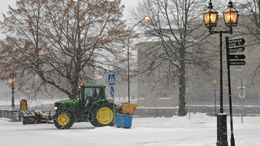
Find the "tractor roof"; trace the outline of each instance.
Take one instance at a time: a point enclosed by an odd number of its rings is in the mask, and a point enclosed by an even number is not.
[[[98,85],[92,84],[94,85],[86,85],[85,88],[106,88],[106,86],[104,85]]]

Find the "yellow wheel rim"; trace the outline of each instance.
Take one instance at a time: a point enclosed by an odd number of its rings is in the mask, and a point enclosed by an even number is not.
[[[113,112],[110,108],[106,107],[102,107],[104,108],[100,108],[97,112],[97,113],[96,117],[99,123],[103,125],[106,125],[112,122],[113,120]]]
[[[69,116],[65,113],[63,113],[59,115],[57,119],[59,125],[63,126],[67,125],[70,121],[70,120]]]

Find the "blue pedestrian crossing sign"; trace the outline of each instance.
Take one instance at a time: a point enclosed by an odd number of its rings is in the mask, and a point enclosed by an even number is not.
[[[110,86],[110,93],[111,97],[114,97],[114,87],[112,86]]]
[[[116,81],[115,76],[115,74],[114,73],[110,73],[109,75],[108,73],[108,81],[109,85],[115,85],[115,79]]]

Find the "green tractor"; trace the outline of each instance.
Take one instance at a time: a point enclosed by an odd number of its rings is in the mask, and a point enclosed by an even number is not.
[[[112,101],[107,99],[106,96],[105,92],[106,86],[98,85],[90,85],[86,86],[82,85],[80,87],[80,97],[76,99],[65,100],[61,101],[55,103],[55,114],[53,117],[53,121],[55,125],[58,129],[67,129],[71,128],[75,121],[76,122],[82,122],[89,121],[93,126],[97,127],[108,126],[112,126],[114,125],[113,120],[114,122],[114,114],[113,110],[116,110],[116,106]]]

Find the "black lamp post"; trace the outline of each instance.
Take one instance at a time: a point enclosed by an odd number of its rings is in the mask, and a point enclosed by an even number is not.
[[[10,75],[9,82],[11,86],[11,95],[12,93],[11,100],[11,106],[14,110],[15,105],[14,102],[14,94],[16,79],[16,74],[12,73]]]
[[[223,62],[222,58],[223,50],[222,52],[223,40],[222,42],[223,33],[232,34],[233,32],[233,27],[237,26],[238,18],[239,15],[237,10],[233,7],[233,4],[231,0],[229,0],[228,5],[228,7],[223,13],[224,20],[225,24],[228,28],[228,30],[220,30],[216,31],[213,29],[217,26],[218,14],[218,13],[213,7],[211,0],[210,0],[208,8],[203,14],[203,18],[204,20],[205,26],[208,27],[210,34],[219,34],[220,38],[220,46],[219,44],[220,50],[220,112],[217,116],[217,146],[226,146],[228,145],[227,138],[227,131],[226,114],[224,114],[223,105]],[[231,146],[235,146],[234,134],[233,133],[232,114],[231,115]],[[232,112],[232,107],[230,107],[230,108]]]
[[[143,22],[144,21],[149,21],[150,19],[150,17],[149,16],[145,16],[144,18],[139,21],[134,25],[132,26],[129,32],[129,36],[127,42],[127,83],[128,91],[127,89],[128,95],[128,103],[130,103],[130,42],[131,34],[133,30],[138,24]]]

